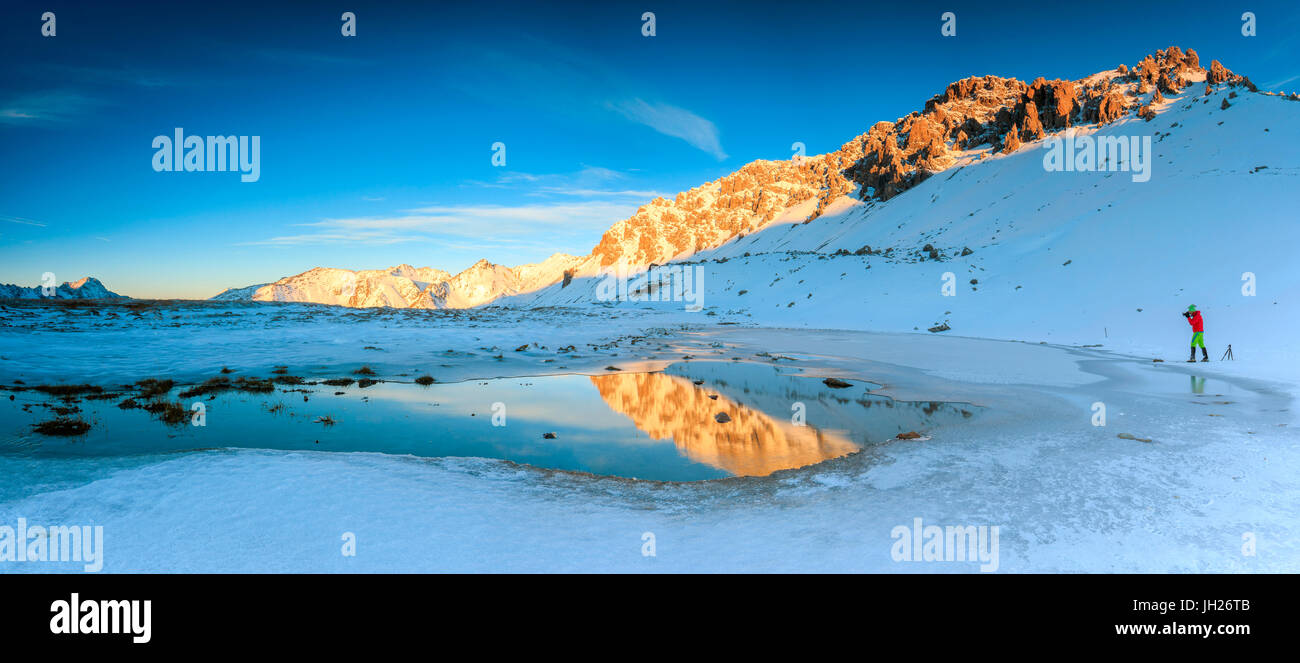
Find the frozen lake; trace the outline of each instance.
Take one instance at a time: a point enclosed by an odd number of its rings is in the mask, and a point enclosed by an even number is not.
[[[904,402],[868,393],[875,385],[858,381],[834,389],[820,380],[766,365],[734,362],[682,362],[658,372],[607,371],[598,375],[557,375],[426,384],[380,381],[363,386],[352,377],[308,380],[282,374],[254,380],[266,390],[243,391],[229,376],[217,376],[214,391],[178,383],[161,393],[147,393],[151,383],[103,387],[103,391],[61,396],[14,384],[13,399],[0,400],[0,453],[45,457],[101,457],[224,448],[366,452],[433,457],[472,457],[501,459],[542,468],[660,481],[695,481],[737,476],[763,476],[848,455],[906,432],[955,424],[973,416],[978,407],[934,402]],[[35,431],[37,423],[60,419],[89,423],[87,432],[59,437]],[[150,403],[173,403],[179,412],[169,426]]]

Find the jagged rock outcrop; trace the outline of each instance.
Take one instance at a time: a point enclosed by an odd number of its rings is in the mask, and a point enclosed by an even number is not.
[[[1101,124],[1106,124],[1115,121],[1124,115],[1127,109],[1127,105],[1124,95],[1114,92],[1108,92],[1101,97],[1098,102],[1096,121]]]
[[[1022,144],[1019,138],[1019,128],[1014,124],[1009,132],[1004,137],[1002,143],[1002,153],[1010,153],[1019,149]]]
[[[1208,71],[1206,78],[1207,83],[1212,85],[1227,82],[1233,73],[1228,70],[1217,60],[1212,60],[1210,69]]]
[[[1022,144],[1080,124],[1113,122],[1138,109],[1145,118],[1155,117],[1150,105],[1141,106],[1139,96],[1155,92],[1151,104],[1163,103],[1166,94],[1176,94],[1203,76],[1198,53],[1173,46],[1147,56],[1132,67],[1126,65],[1076,81],[1036,79],[1031,83],[995,76],[978,76],[955,81],[918,111],[892,122],[880,122],[832,153],[791,161],[755,161],[732,174],[678,195],[675,200],[658,199],[641,208],[633,217],[613,225],[593,251],[601,267],[624,261],[632,266],[666,262],[675,257],[718,246],[736,235],[754,232],[802,203],[813,201],[803,218],[817,218],[836,197],[855,190],[860,199],[886,201],[953,164],[963,151],[986,148],[1005,153],[1017,150]],[[1239,79],[1215,62],[1211,78],[1232,82]]]

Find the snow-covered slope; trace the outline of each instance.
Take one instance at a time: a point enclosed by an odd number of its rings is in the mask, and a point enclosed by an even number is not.
[[[811,223],[781,222],[690,258],[686,265],[704,270],[704,309],[720,319],[783,326],[911,331],[950,325],[949,334],[1107,346],[1184,360],[1190,328],[1179,314],[1193,303],[1205,313],[1207,342],[1216,360],[1230,342],[1236,355],[1268,356],[1293,364],[1300,363],[1290,335],[1300,317],[1300,272],[1293,255],[1300,238],[1296,217],[1300,201],[1300,105],[1294,97],[1249,92],[1245,84],[1189,87],[1153,105],[1154,120],[1129,115],[1107,125],[1078,127],[1079,137],[1151,137],[1150,179],[1122,171],[1056,172],[1045,169],[1046,140],[1029,141],[1013,152],[967,161],[886,201],[838,197]],[[585,278],[498,303],[535,306],[583,303],[596,298],[598,278]]]
[[[53,294],[49,296],[44,295],[41,286],[25,287],[8,284],[0,284],[0,299],[123,299],[127,297],[108,290],[98,279],[91,277],[84,277],[74,282],[65,282],[54,289]]]
[[[243,287],[232,287],[209,299],[216,301],[236,301],[251,300],[255,292],[259,289],[269,284],[264,283]]]

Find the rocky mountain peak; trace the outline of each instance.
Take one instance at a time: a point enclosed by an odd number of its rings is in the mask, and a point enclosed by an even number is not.
[[[892,122],[879,122],[835,151],[823,155],[780,161],[759,160],[746,164],[733,173],[681,193],[672,200],[658,197],[609,229],[591,253],[601,268],[621,262],[636,266],[665,262],[675,257],[715,247],[739,235],[757,231],[782,215],[814,219],[836,198],[854,191],[861,200],[887,201],[974,152],[1014,152],[1025,143],[1074,126],[1113,122],[1132,113],[1148,118],[1154,115],[1141,100],[1149,94],[1176,94],[1192,82],[1240,84],[1255,89],[1247,78],[1235,75],[1216,60],[1205,71],[1195,50],[1172,46],[1146,56],[1133,67],[1125,65],[1075,81],[1039,77],[1030,83],[994,75],[974,76],[956,81],[925,103],[921,110]]]

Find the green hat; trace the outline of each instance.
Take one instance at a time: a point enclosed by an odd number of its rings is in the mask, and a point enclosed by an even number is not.
[[[1188,307],[1188,311],[1191,312],[1196,311],[1196,307],[1195,305],[1191,305]]]

